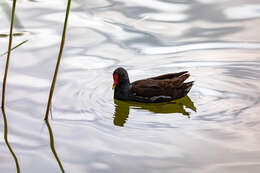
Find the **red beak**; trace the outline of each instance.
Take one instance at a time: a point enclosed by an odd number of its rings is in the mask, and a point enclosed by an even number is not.
[[[115,74],[113,75],[114,81],[112,88],[112,89],[116,89],[115,88],[118,83],[118,74]]]

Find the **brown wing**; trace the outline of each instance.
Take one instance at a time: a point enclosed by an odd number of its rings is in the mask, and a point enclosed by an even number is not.
[[[175,73],[171,73],[158,76],[150,78],[149,79],[161,80],[166,79],[172,79],[180,76],[184,74],[188,73],[188,71],[182,71],[184,72]]]
[[[177,90],[181,89],[184,84],[183,82],[189,77],[189,73],[185,72],[180,72],[182,73],[176,73],[163,75],[155,77],[142,80],[136,81],[131,84],[132,88],[131,88],[133,93],[139,96],[145,97],[162,96],[171,96],[175,93],[180,91]]]

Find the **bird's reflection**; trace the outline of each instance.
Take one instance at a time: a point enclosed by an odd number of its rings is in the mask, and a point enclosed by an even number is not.
[[[145,103],[131,102],[121,101],[114,99],[115,106],[114,119],[114,125],[117,126],[124,126],[127,120],[129,115],[130,109],[137,109],[146,110],[155,113],[167,114],[172,113],[180,113],[189,118],[190,118],[190,113],[185,110],[185,108],[191,109],[192,110],[196,112],[196,108],[193,103],[191,99],[187,96],[186,96],[182,98],[168,103],[148,103],[150,104]]]

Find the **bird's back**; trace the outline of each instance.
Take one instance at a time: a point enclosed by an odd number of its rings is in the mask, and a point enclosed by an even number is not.
[[[179,73],[174,73],[162,75],[142,80],[134,81],[136,82],[131,83],[131,89],[133,94],[139,97],[144,97],[148,99],[152,97],[158,97],[156,98],[163,97],[167,96],[167,101],[169,98],[175,99],[180,98],[186,95],[189,91],[192,86],[193,82],[184,83],[185,80],[190,76],[188,72],[181,72]]]

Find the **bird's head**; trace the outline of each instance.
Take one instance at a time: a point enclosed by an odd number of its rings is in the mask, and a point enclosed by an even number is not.
[[[114,89],[118,86],[125,84],[129,85],[128,84],[130,83],[127,71],[124,68],[121,67],[117,68],[115,71],[114,69],[113,76],[114,82],[112,88]]]

